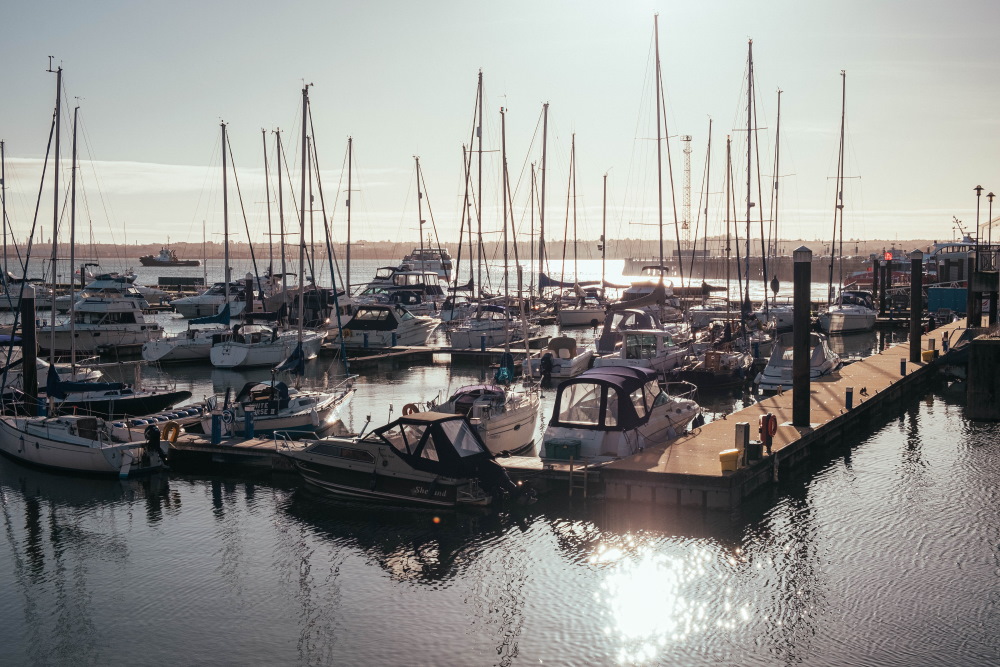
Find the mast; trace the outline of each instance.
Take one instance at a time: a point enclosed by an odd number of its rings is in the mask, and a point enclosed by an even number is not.
[[[503,268],[504,286],[505,321],[509,311],[509,282],[508,259],[508,240],[507,217],[508,213],[507,198],[507,176],[505,130],[505,108],[501,107],[500,111],[501,119],[501,150],[502,188],[503,210],[503,231],[504,263]],[[505,352],[509,352],[510,342],[510,326],[505,322]]]
[[[728,321],[731,302],[731,268],[730,211],[732,184],[731,136],[727,135],[726,142],[726,157],[725,190],[726,211],[725,215],[726,227],[726,244],[725,248],[726,256],[726,278],[727,310],[727,319]]]
[[[530,232],[529,239],[530,251],[529,255],[531,264],[530,270],[529,287],[529,297],[534,304],[535,259],[534,245],[535,241],[535,198],[536,176],[536,164],[532,161],[530,172],[530,192],[529,196],[530,206]]]
[[[741,305],[741,319],[743,318],[749,299],[749,275],[751,224],[751,210],[754,204],[751,200],[752,194],[752,121],[753,77],[752,40],[748,40],[748,71],[747,94],[747,168],[746,213],[746,228],[744,264],[745,290]]]
[[[71,171],[72,175],[71,186],[70,248],[70,256],[69,260],[70,268],[69,294],[70,300],[69,318],[70,326],[70,345],[71,381],[75,376],[76,372],[75,357],[76,350],[75,337],[75,282],[72,278],[75,261],[75,229],[77,168],[77,127],[79,104],[74,109]],[[53,298],[53,314],[55,311],[54,296]],[[85,276],[81,270],[81,280]]]
[[[226,122],[220,122],[221,131],[222,151],[223,201],[224,243],[224,304],[230,304],[230,265],[229,242],[228,207],[227,160]]]
[[[313,160],[311,158],[313,151],[311,135],[306,137],[307,153],[307,161],[306,165],[308,188],[308,206],[310,238],[308,257],[310,273],[312,277],[312,282],[315,287],[317,278],[314,262],[315,248],[315,237],[314,214],[313,176],[312,171]]]
[[[421,260],[420,265],[421,274],[424,270],[423,255],[423,240],[422,233],[424,221],[422,215],[422,205],[423,193],[421,187],[421,176],[419,156],[414,156],[416,171],[416,178],[418,201],[418,234],[420,237],[420,254]]]
[[[59,206],[60,139],[61,129],[61,88],[62,70],[61,66],[56,69],[57,81],[57,87],[55,112],[55,143],[54,166],[53,213],[53,229],[51,241],[51,263],[53,295],[51,299],[50,346],[50,361],[54,358],[55,348],[55,311],[54,292],[57,280],[57,249]],[[49,73],[51,71],[51,59]]]
[[[353,139],[349,135],[348,142],[348,186],[346,202],[347,212],[347,242],[345,251],[346,255],[346,295],[350,296],[351,282],[351,204],[352,182],[352,163]]]
[[[540,272],[545,270],[545,224],[546,181],[547,139],[547,122],[549,103],[547,102],[543,104],[543,138],[541,172],[541,184],[539,210],[539,236],[538,259],[539,264],[538,269]]]
[[[607,171],[603,176],[602,212],[602,231],[600,239],[601,261],[601,295],[603,292],[605,283],[606,255],[606,211],[607,189]]]
[[[287,291],[287,284],[286,280],[287,270],[286,264],[285,241],[284,213],[283,202],[282,172],[283,162],[280,129],[275,130],[277,146],[278,178],[279,227],[279,249],[281,261],[281,280],[282,292]]]
[[[577,213],[576,198],[577,194],[576,189],[575,152],[575,132],[571,137],[571,165],[573,216],[574,242],[573,240],[574,260],[574,284],[579,283],[578,270],[578,240]]]
[[[299,300],[298,311],[298,330],[297,341],[300,346],[303,340],[304,314],[304,273],[305,251],[306,246],[305,239],[306,209],[305,210],[306,194],[307,162],[308,158],[307,148],[308,104],[308,88],[310,84],[305,84],[302,90],[302,132],[301,143],[302,147],[301,160],[301,169],[300,216],[299,268],[298,273]]]
[[[268,273],[273,276],[273,244],[272,221],[270,205],[269,176],[269,168],[266,141],[266,130],[262,127],[262,138],[264,157],[266,203],[268,228],[269,258]]]
[[[658,13],[654,17],[655,63],[656,85],[656,109],[657,131],[657,181],[658,203],[658,226],[660,277],[660,281],[663,281],[664,251],[663,220],[662,167],[662,156],[661,89],[662,84],[661,77],[658,31]]]
[[[7,219],[6,206],[5,183],[5,142],[0,139],[0,206],[2,206],[2,219],[0,223],[3,227],[3,285],[7,286],[8,276],[7,249]]]
[[[707,272],[707,257],[708,223],[709,219],[708,212],[709,200],[708,193],[711,192],[710,185],[711,168],[710,170],[711,161],[712,129],[713,119],[709,118],[708,138],[705,179],[705,204],[704,208],[705,224],[705,232],[703,238],[703,252],[702,273],[704,282]]]
[[[771,256],[775,259],[775,263],[778,264],[778,227],[780,195],[779,193],[780,173],[780,132],[781,98],[782,90],[778,88],[777,115],[775,141],[775,156],[772,215],[771,248]],[[776,298],[777,294],[776,290],[772,290],[772,298],[776,306]],[[765,291],[765,304],[767,303],[766,290]],[[774,278],[778,278],[776,272]]]
[[[481,68],[478,74],[477,96],[478,114],[478,125],[476,130],[478,141],[478,178],[476,202],[477,216],[477,284],[481,296],[483,285],[482,278],[483,248],[482,233],[482,189],[483,123],[483,76]]]
[[[828,293],[827,306],[831,306],[833,294],[834,259],[837,241],[838,227],[838,213],[840,227],[841,249],[842,253],[842,220],[843,200],[842,196],[843,178],[844,144],[846,105],[846,71],[841,69],[842,85],[842,107],[838,162],[837,173],[835,181],[836,185],[833,233],[831,241],[828,277]],[[843,268],[842,258],[840,264],[842,274]]]

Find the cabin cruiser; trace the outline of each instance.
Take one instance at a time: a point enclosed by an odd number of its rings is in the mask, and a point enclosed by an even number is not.
[[[284,382],[271,380],[247,382],[230,403],[227,399],[223,406],[218,406],[218,398],[213,396],[208,399],[208,408],[202,418],[202,427],[205,433],[211,433],[211,414],[217,407],[223,409],[224,421],[229,422],[231,434],[235,436],[246,436],[246,419],[248,411],[253,413],[253,430],[255,436],[271,435],[278,431],[283,431],[285,437],[296,439],[304,436],[323,437],[340,425],[339,410],[354,394],[354,375],[329,391],[316,391],[290,387]]]
[[[495,347],[522,340],[525,332],[521,322],[508,307],[497,304],[481,304],[478,308],[476,314],[450,330],[449,335],[452,347],[458,349],[477,349]],[[528,324],[527,335],[529,339],[537,335],[541,328],[535,324]]]
[[[359,292],[354,297],[356,304],[385,304],[400,303],[416,314],[430,315],[437,314],[446,298],[436,272],[415,269],[409,264],[403,264],[397,267],[388,266],[377,268],[375,277]]]
[[[446,401],[438,405],[431,405],[431,409],[440,412],[463,415],[471,423],[490,452],[495,455],[506,453],[514,454],[528,450],[533,445],[540,399],[538,387],[534,384],[525,384],[520,390],[498,383],[462,386]]]
[[[754,382],[762,392],[775,392],[791,388],[793,383],[794,333],[785,333],[778,336],[769,360],[764,370],[755,378]],[[832,373],[842,366],[840,358],[830,349],[827,336],[817,333],[810,333],[810,354],[809,365],[810,381]]]
[[[819,323],[822,330],[826,333],[845,333],[870,331],[874,329],[877,314],[870,291],[857,290],[843,290],[834,303],[824,312],[819,315]]]
[[[163,461],[158,428],[154,436],[151,432],[144,441],[128,441],[117,438],[110,424],[96,416],[64,415],[55,417],[0,417],[0,452],[21,462],[72,472],[113,474],[125,477],[136,473],[154,470],[162,467]]]
[[[418,271],[433,272],[442,280],[449,282],[452,277],[452,258],[447,248],[426,246],[414,249],[402,259],[402,263],[409,265]]]
[[[495,461],[475,430],[462,415],[433,412],[420,412],[405,415],[363,437],[353,438],[332,438],[281,442],[278,452],[290,459],[305,482],[331,493],[363,499],[451,508],[491,504],[492,500],[519,492],[503,468]]]
[[[348,319],[341,322],[342,331],[331,335],[331,344],[338,347],[342,339],[345,347],[352,349],[377,348],[385,348],[397,346],[415,346],[424,345],[440,321],[435,318],[414,315],[406,308],[400,305],[367,304],[357,306],[353,315]],[[331,321],[331,331],[335,331],[337,325]]]
[[[563,379],[577,376],[590,367],[594,356],[594,349],[587,347],[581,348],[573,338],[560,336],[551,338],[545,348],[537,352],[523,362],[523,373],[534,378],[540,378]]]
[[[686,360],[684,365],[675,371],[677,379],[693,383],[700,388],[723,388],[739,386],[749,382],[754,359],[751,353],[727,345],[723,345],[702,350]]]
[[[219,368],[241,368],[259,366],[273,366],[285,360],[296,348],[299,342],[299,333],[294,330],[282,331],[272,326],[253,324],[234,325],[232,331],[216,335],[216,341],[211,348],[208,356],[213,366]],[[318,354],[326,332],[305,331],[302,335],[303,360],[314,359]]]
[[[84,353],[95,353],[106,349],[132,346],[137,347],[151,340],[163,337],[163,328],[155,322],[146,322],[143,311],[148,305],[130,284],[111,279],[105,280],[99,278],[88,286],[87,295],[75,303],[71,322],[42,326],[37,329],[37,338],[40,349],[64,353],[74,351]]]
[[[678,437],[703,411],[692,398],[697,388],[687,383],[675,383],[685,389],[680,395],[670,395],[660,387],[655,371],[646,368],[613,367],[591,369],[561,384],[557,390],[552,417],[543,435],[542,458],[559,458],[594,459],[598,457],[621,458],[637,453],[646,447],[668,443]]]
[[[596,288],[585,289],[578,285],[574,285],[571,293],[567,294],[558,302],[557,319],[560,326],[589,326],[595,328],[604,321],[606,310],[605,303],[600,291]]]
[[[615,352],[597,357],[594,362],[594,368],[619,367],[634,367],[649,368],[662,375],[681,365],[687,353],[686,349],[676,344],[669,333],[661,329],[641,329],[622,331],[622,344]]]
[[[145,361],[157,363],[174,363],[191,362],[209,359],[212,346],[221,340],[220,336],[228,331],[230,320],[230,306],[226,303],[218,315],[190,319],[188,328],[182,332],[145,343],[142,348],[142,356]]]
[[[789,331],[793,328],[794,320],[794,306],[790,299],[783,302],[770,303],[754,311],[754,316],[764,327],[773,323],[775,330],[780,332]]]
[[[171,303],[175,310],[185,318],[192,318],[210,316],[219,313],[226,300],[226,282],[217,282],[199,295],[175,299]],[[246,302],[246,284],[241,282],[229,282],[229,302],[231,306],[231,313],[235,316],[241,310],[236,307],[236,302]]]

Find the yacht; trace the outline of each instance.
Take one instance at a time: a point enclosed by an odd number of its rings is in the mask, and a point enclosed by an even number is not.
[[[212,346],[221,340],[220,336],[228,331],[230,319],[229,305],[227,303],[218,315],[191,319],[187,329],[177,334],[150,341],[142,346],[142,356],[145,361],[157,363],[175,363],[192,362],[209,359]]]
[[[488,505],[495,499],[519,492],[505,471],[494,459],[472,426],[460,415],[435,412],[419,412],[405,415],[363,437],[353,438],[329,438],[317,440],[282,441],[278,451],[290,459],[298,472],[307,483],[334,494],[370,500],[447,508]]]
[[[522,340],[524,335],[524,328],[520,320],[507,307],[497,304],[481,304],[475,315],[460,323],[449,331],[451,346],[456,349],[476,349],[496,347]],[[527,333],[529,339],[538,335],[540,328],[537,324],[528,324]]]
[[[794,333],[783,333],[777,337],[769,360],[763,371],[757,375],[754,382],[762,392],[776,392],[786,389],[791,389],[793,381]],[[817,333],[810,333],[810,349],[809,372],[811,381],[832,373],[843,366],[839,356],[830,349],[827,336]]]
[[[605,304],[597,295],[589,294],[578,288],[575,299],[561,303],[557,313],[557,319],[560,326],[589,326],[595,328],[604,321],[606,312]]]
[[[621,331],[622,345],[614,352],[597,357],[594,362],[594,368],[625,367],[649,368],[662,375],[681,365],[687,353],[686,349],[676,344],[670,333],[661,329],[640,329]]]
[[[855,290],[843,290],[834,303],[824,312],[819,315],[819,323],[822,330],[826,333],[846,333],[870,331],[874,329],[877,315],[871,293],[867,291]]]
[[[435,273],[439,279],[450,282],[452,277],[452,258],[447,248],[426,246],[417,248],[403,258],[402,263],[412,266],[416,270]]]
[[[574,458],[578,459],[619,458],[636,454],[646,447],[668,443],[678,437],[701,414],[702,409],[692,398],[697,388],[687,383],[673,383],[684,390],[673,396],[660,387],[655,371],[647,368],[613,367],[592,369],[559,385],[554,403],[552,417],[543,435],[542,458]]]
[[[580,347],[575,339],[561,336],[551,338],[545,348],[537,352],[523,362],[523,373],[534,378],[564,379],[577,376],[591,366],[594,355],[593,349],[588,347]]]
[[[271,380],[247,382],[230,404],[222,406],[223,411],[229,410],[228,420],[233,436],[246,436],[245,424],[247,412],[253,412],[253,428],[255,436],[271,435],[280,430],[284,437],[295,439],[306,436],[321,437],[327,435],[340,424],[339,409],[348,402],[354,392],[353,376],[329,391],[317,391],[290,387],[284,382]],[[211,413],[218,405],[218,398],[209,397],[208,408],[202,418],[203,431],[211,433]]]
[[[281,331],[275,327],[255,324],[234,325],[232,331],[216,335],[217,340],[210,349],[209,358],[213,366],[219,368],[242,368],[260,366],[273,366],[282,362],[296,349],[299,339],[299,334],[296,330]],[[303,359],[308,360],[317,357],[326,332],[305,331],[302,336]]]
[[[171,303],[175,310],[185,318],[192,318],[210,316],[219,313],[222,306],[226,301],[226,287],[225,282],[217,282],[199,295],[175,299]],[[233,315],[238,314],[234,305],[238,302],[244,302],[246,285],[240,282],[231,282],[229,286],[229,300]]]
[[[423,316],[417,316],[401,305],[367,304],[369,305],[357,305],[353,316],[341,322],[342,331],[335,334],[336,326],[335,322],[331,322],[331,344],[335,347],[339,346],[342,338],[345,347],[350,349],[383,348],[398,346],[416,346],[425,345],[429,337],[440,323],[439,319]]]
[[[376,270],[375,278],[353,297],[357,304],[403,304],[416,315],[436,315],[443,305],[446,298],[437,273],[417,268],[405,263],[396,267],[382,267]]]
[[[474,427],[489,451],[494,455],[521,453],[533,447],[540,399],[538,386],[532,383],[525,384],[520,390],[498,383],[462,386],[446,401],[438,405],[431,405],[431,409],[439,412],[462,415]]]

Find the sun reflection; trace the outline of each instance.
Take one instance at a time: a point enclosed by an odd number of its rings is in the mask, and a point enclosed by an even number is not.
[[[589,562],[607,567],[608,572],[596,597],[605,606],[609,621],[604,630],[607,635],[618,638],[621,643],[617,658],[620,663],[628,664],[656,662],[658,656],[671,645],[686,641],[693,635],[712,629],[734,630],[751,619],[751,606],[733,601],[733,591],[724,579],[716,584],[707,583],[716,579],[712,561],[728,562],[729,558],[705,548],[695,548],[678,557],[660,553],[647,546],[637,546],[629,539],[627,546],[599,545]]]

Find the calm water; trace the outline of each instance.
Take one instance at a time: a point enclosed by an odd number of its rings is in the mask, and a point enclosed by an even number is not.
[[[530,507],[480,514],[439,514],[341,502],[307,491],[292,477],[231,478],[172,474],[126,481],[77,478],[40,472],[0,458],[0,632],[4,664],[378,664],[383,665],[648,664],[989,665],[1000,657],[1000,534],[996,480],[1000,475],[1000,426],[967,422],[962,413],[963,392],[945,387],[883,419],[871,435],[846,442],[795,479],[783,480],[736,513],[656,509],[550,496]],[[386,422],[407,402],[424,399],[485,377],[490,370],[474,365],[449,367],[443,359],[429,366],[390,365],[367,369],[343,417],[352,427]],[[149,381],[175,381],[200,397],[262,376],[197,366],[143,371]],[[713,417],[744,405],[752,395],[702,396]],[[307,382],[321,384],[343,371],[327,359],[309,362]],[[863,356],[879,346],[876,336],[839,339],[845,354]],[[552,391],[546,393],[539,430],[551,404]],[[167,327],[182,328],[184,322],[160,315]],[[132,368],[107,369],[128,376]]]

